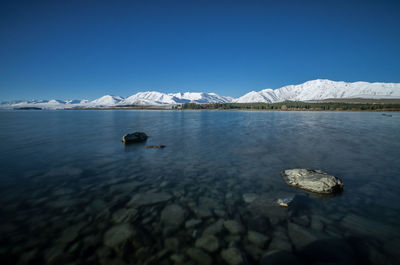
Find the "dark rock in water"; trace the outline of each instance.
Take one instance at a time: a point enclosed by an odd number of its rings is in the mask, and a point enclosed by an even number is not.
[[[234,220],[229,220],[224,222],[224,226],[230,233],[234,235],[239,234],[243,234],[245,230],[245,229],[241,224]]]
[[[156,193],[152,192],[148,192],[146,193],[139,193],[133,196],[131,200],[128,202],[127,206],[136,208],[137,207],[152,205],[160,203],[166,202],[172,198],[172,195],[169,194],[164,192]]]
[[[185,220],[185,216],[186,214],[184,209],[180,206],[176,204],[172,204],[168,205],[162,210],[161,215],[161,222],[166,226],[170,226],[176,228],[180,227],[183,223]]]
[[[212,213],[210,209],[206,207],[200,206],[202,207],[193,207],[192,209],[197,216],[197,217],[202,218],[208,218],[212,216]]]
[[[288,207],[281,207],[277,204],[276,199],[268,197],[270,196],[261,195],[246,207],[253,215],[253,216],[257,216],[261,217],[268,218],[269,222],[265,224],[267,225],[271,224],[275,225],[283,221],[286,221],[288,217]]]
[[[362,263],[358,263],[356,254],[351,246],[345,240],[335,239],[326,239],[322,240],[318,240],[308,245],[298,252],[299,256],[309,264],[323,263],[324,264],[349,264],[347,265],[356,264],[364,264]]]
[[[259,195],[258,195],[254,193],[246,193],[242,195],[243,199],[246,203],[250,203],[254,201],[254,200],[258,198]]]
[[[150,249],[145,247],[140,247],[135,253],[134,255],[137,260],[141,262],[142,262],[147,259],[151,257],[152,256],[151,253]]]
[[[297,265],[304,264],[294,256],[291,252],[287,251],[271,251],[264,255],[260,261],[260,265]]]
[[[137,209],[133,208],[125,209],[127,208],[123,208],[113,213],[112,218],[112,220],[116,223],[122,223],[129,222],[137,215],[138,211]]]
[[[215,235],[221,233],[223,231],[224,221],[223,219],[219,219],[219,220],[205,229],[204,228],[203,235]]]
[[[196,240],[195,245],[197,248],[201,248],[211,253],[217,251],[219,248],[219,242],[218,238],[212,235],[205,235]]]
[[[263,248],[265,245],[268,240],[269,242],[269,237],[266,236],[262,234],[255,231],[248,231],[247,238],[249,242],[260,248]]]
[[[114,249],[119,255],[123,255],[123,251],[125,247],[135,234],[135,230],[128,224],[122,224],[113,227],[108,230],[107,231],[104,235],[104,245],[108,246],[110,248]]]
[[[306,215],[303,215],[299,216],[293,216],[292,219],[293,222],[299,225],[306,227],[310,225],[310,220],[308,216]]]
[[[180,243],[178,239],[174,237],[169,237],[171,238],[166,238],[164,241],[164,247],[169,250],[178,252],[180,248]]]
[[[197,219],[193,219],[186,221],[185,226],[186,230],[187,229],[193,228],[201,224],[202,222],[201,220]]]
[[[221,256],[225,262],[226,261],[229,265],[234,265],[245,264],[245,261],[243,255],[239,249],[230,247],[232,248],[229,248],[221,251]]]
[[[150,149],[162,149],[166,147],[165,145],[148,145],[146,146],[145,147],[145,148]]]
[[[122,138],[122,142],[127,143],[137,143],[146,141],[148,137],[145,133],[141,132],[135,132],[133,133],[124,135]]]
[[[386,114],[385,113],[381,114],[384,116],[391,117],[393,116],[390,114]]]
[[[249,230],[252,230],[256,231],[260,233],[265,233],[271,228],[271,224],[268,217],[266,217],[255,215],[257,216],[249,216],[247,219],[247,225]]]
[[[311,243],[318,240],[319,239],[323,239],[327,237],[326,234],[320,233],[312,229],[307,228],[297,224],[289,222],[288,225],[288,233],[296,249],[298,249],[302,248]]]
[[[287,234],[287,232],[285,228],[281,226],[278,226],[274,231],[272,237],[272,239],[268,247],[269,252],[270,251],[280,251],[284,250],[290,252],[292,251],[292,245],[290,244],[290,240]]]
[[[187,255],[194,261],[198,264],[201,265],[209,265],[213,264],[213,260],[212,259],[207,253],[202,250],[198,248],[189,248],[186,252]]]
[[[344,227],[347,231],[357,235],[372,236],[376,235],[376,233],[383,238],[400,238],[400,231],[393,226],[375,221],[352,213],[349,213],[343,217],[340,223],[342,227]]]
[[[309,191],[322,194],[332,194],[337,193],[342,191],[344,186],[341,180],[334,176],[328,174],[320,170],[300,169],[292,169],[290,170],[286,170],[282,172],[282,176],[286,183],[293,186]]]
[[[244,247],[246,252],[246,253],[250,259],[256,262],[257,265],[259,261],[260,260],[264,253],[264,250],[258,248],[258,247],[252,245],[248,245]]]

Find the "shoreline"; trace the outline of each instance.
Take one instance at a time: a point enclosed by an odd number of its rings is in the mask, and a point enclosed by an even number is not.
[[[17,111],[25,110],[46,111],[60,111],[64,110],[71,111],[79,111],[83,110],[94,111],[115,111],[113,110],[130,111],[134,110],[141,111],[238,111],[261,112],[376,112],[380,113],[389,112],[400,112],[400,109],[388,109],[366,110],[357,109],[353,110],[314,110],[306,109],[308,110],[298,109],[283,110],[277,109],[244,109],[246,108],[240,109],[177,109],[155,108],[77,108],[55,109],[50,109],[28,108],[15,108],[13,109],[0,109],[0,111],[8,111],[12,110]]]
[[[286,102],[268,103],[214,103],[202,104],[192,103],[160,105],[127,105],[101,106],[45,106],[41,105],[21,106],[9,106],[2,109],[25,110],[171,110],[175,111],[184,110],[201,110],[256,111],[304,111],[308,112],[321,111],[326,111],[339,112],[343,111],[350,112],[400,112],[400,102],[396,103],[386,102],[387,103],[369,102],[358,103],[356,102],[312,102],[290,101],[284,101]]]

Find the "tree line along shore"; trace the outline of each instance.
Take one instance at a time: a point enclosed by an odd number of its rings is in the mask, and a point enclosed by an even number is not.
[[[274,103],[211,103],[207,104],[187,103],[176,105],[120,105],[105,107],[91,107],[65,108],[68,110],[244,110],[267,111],[369,111],[392,112],[400,112],[400,103],[375,103],[367,102],[369,103],[331,102],[311,102],[289,101]],[[36,107],[20,107],[13,109],[20,110],[41,110],[44,108]]]
[[[181,108],[184,109],[200,110],[198,109],[211,110],[213,109],[218,110],[260,110],[287,111],[400,111],[400,104],[385,104],[363,103],[350,103],[328,102],[314,102],[284,101],[286,102],[272,103],[224,103],[204,104],[188,103],[182,104]]]

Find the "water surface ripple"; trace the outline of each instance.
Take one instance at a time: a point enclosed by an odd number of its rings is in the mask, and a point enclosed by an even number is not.
[[[400,232],[400,114],[394,113],[392,118],[369,112],[256,112],[234,111],[0,111],[0,264],[276,264],[399,264]],[[288,186],[280,176],[280,171],[292,168],[320,169],[341,178],[345,185],[343,193],[334,197],[321,197]],[[120,142],[123,134],[141,130],[150,136],[146,143],[126,146]],[[276,199],[294,197],[290,208],[277,207]],[[165,149],[145,149],[145,145],[167,145]]]

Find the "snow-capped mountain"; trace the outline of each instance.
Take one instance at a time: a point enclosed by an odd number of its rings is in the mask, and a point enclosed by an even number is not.
[[[252,91],[239,98],[235,99],[234,100],[235,103],[242,103],[261,102],[267,102],[269,103],[279,101],[279,98],[275,95],[274,90],[270,89],[266,89],[258,92],[254,91]]]
[[[105,95],[105,96],[99,98],[92,101],[90,101],[88,105],[95,106],[112,106],[116,105],[122,101],[123,99],[122,97],[118,96],[109,95]]]
[[[61,109],[77,107],[81,107],[85,106],[89,104],[89,100],[65,100],[67,101],[61,100],[54,99],[50,100],[37,100],[21,101],[3,102],[0,104],[0,108],[6,109],[15,108],[30,108],[30,107],[46,109]]]
[[[166,94],[164,93],[153,91],[148,91],[146,92],[140,92],[133,95],[120,102],[119,105],[162,105],[171,104],[196,103],[218,103],[231,102],[234,98],[220,96],[214,93],[199,93],[195,92],[175,93]]]
[[[174,105],[186,103],[196,103],[200,104],[211,103],[225,103],[229,102],[246,103],[262,102],[267,103],[279,102],[288,100],[293,101],[303,101],[346,98],[368,98],[372,99],[393,98],[400,98],[400,83],[379,83],[357,82],[350,83],[341,81],[339,82],[323,79],[317,79],[302,84],[285,86],[278,89],[265,89],[257,92],[252,91],[236,99],[229,97],[220,96],[214,93],[191,92],[179,93],[170,93],[168,94],[154,91],[140,92],[126,98],[118,96],[107,95],[91,101],[87,100],[42,100],[3,102],[0,103],[0,108],[16,108],[35,107],[45,109],[89,108],[93,108],[132,105]]]
[[[26,101],[4,102],[0,103],[0,108],[13,108],[36,107],[46,109],[84,108],[92,108],[132,105],[173,105],[193,102],[194,103],[219,103],[232,102],[233,98],[220,96],[214,93],[199,93],[195,92],[173,93],[168,94],[154,91],[150,91],[146,92],[139,92],[126,98],[118,96],[107,95],[91,101],[85,100],[68,100],[64,101],[60,100],[42,100]]]
[[[182,93],[168,94],[179,100],[183,103],[189,103],[189,102],[202,104],[200,103],[224,103],[231,102],[235,99],[231,97],[221,96],[220,96],[214,93],[208,93],[188,92],[184,92],[186,93]]]
[[[173,97],[167,94],[159,92],[153,91],[149,91],[145,92],[140,92],[128,97],[119,104],[122,105],[155,105],[172,104],[176,104],[178,103],[173,100]]]
[[[269,89],[262,90],[258,92],[253,91],[248,93],[241,97],[237,98],[234,102],[242,103],[261,102],[270,103],[288,100],[293,101],[298,101],[319,100],[339,98],[370,98],[374,99],[389,98],[400,98],[400,83],[379,83],[357,82],[350,83],[346,82],[339,82],[323,79],[318,79],[302,83],[304,84],[285,86],[275,90]]]

